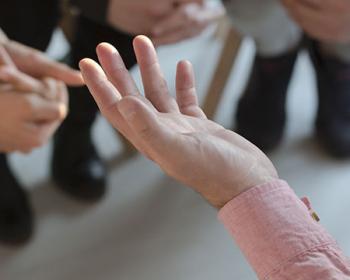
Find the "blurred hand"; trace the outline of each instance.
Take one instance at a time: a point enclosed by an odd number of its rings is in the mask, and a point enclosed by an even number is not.
[[[176,43],[186,39],[194,37],[201,34],[208,26],[222,17],[225,13],[225,9],[221,6],[217,7],[213,7],[207,4],[202,4],[191,3],[187,4],[179,5],[172,14],[166,17],[162,21],[158,22],[151,32],[152,40],[155,45],[163,45]]]
[[[176,100],[170,96],[166,83],[160,69],[155,50],[150,40],[143,36],[138,36],[134,42],[134,48],[141,71],[146,98],[142,96],[128,72],[120,56],[115,48],[108,44],[100,44],[97,49],[98,56],[103,69],[96,63],[89,59],[82,60],[80,64],[83,76],[103,115],[144,154],[154,161],[171,176],[196,190],[215,207],[220,208],[233,198],[251,187],[268,182],[278,177],[276,170],[266,156],[252,144],[233,132],[207,119],[205,115],[198,105],[196,94],[193,71],[190,63],[183,61],[178,64],[176,82]]]
[[[51,78],[46,78],[41,81],[33,78],[18,70],[4,49],[0,47],[0,152],[11,152],[15,151],[28,152],[46,143],[56,130],[67,113],[67,91],[63,82],[57,81]]]
[[[118,29],[134,35],[143,34],[150,35],[155,26],[164,18],[173,14],[176,6],[188,3],[195,3],[202,4],[204,0],[154,0],[130,0],[126,1],[122,0],[110,0],[107,15],[107,20],[109,24]]]
[[[50,77],[54,79],[59,80],[71,86],[79,86],[83,85],[83,81],[80,72],[72,69],[66,65],[54,61],[50,59],[43,53],[39,51],[11,40],[7,39],[0,28],[0,43],[5,49],[18,69],[22,72],[34,77],[41,79],[46,77]]]
[[[7,42],[8,40],[7,36],[6,35],[2,30],[0,27],[0,44],[3,44]]]
[[[283,3],[291,16],[301,27],[304,31],[314,38],[325,42],[344,43],[350,43],[350,1],[346,0],[282,0]]]

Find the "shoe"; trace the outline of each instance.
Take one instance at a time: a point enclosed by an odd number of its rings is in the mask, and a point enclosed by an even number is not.
[[[91,134],[92,128],[98,109],[93,99],[86,88],[70,88],[70,112],[66,119],[58,130],[54,138],[54,143],[52,165],[52,177],[58,188],[76,199],[84,201],[95,201],[101,199],[104,195],[106,191],[106,178],[107,172],[104,164],[98,154],[93,143]]]
[[[250,141],[266,153],[275,148],[281,141],[283,134],[286,121],[286,97],[289,84],[293,71],[299,48],[297,50],[280,56],[272,57],[266,57],[256,56],[254,62],[252,72],[245,92],[239,101],[236,116],[237,127],[236,132]]]
[[[2,154],[0,156],[0,242],[10,245],[19,245],[27,242],[33,234],[33,216],[28,197],[24,190],[21,187],[10,170],[6,160],[6,155]]]
[[[331,155],[337,158],[343,159],[350,158],[350,63],[343,62],[336,58],[324,54],[320,51],[316,42],[311,42],[309,49],[310,55],[316,71],[319,101],[316,122],[316,135],[320,142]]]

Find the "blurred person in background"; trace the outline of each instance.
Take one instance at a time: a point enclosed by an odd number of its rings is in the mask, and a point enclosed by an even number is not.
[[[227,11],[231,16],[234,26],[244,34],[251,36],[255,40],[257,52],[254,60],[252,72],[245,92],[240,99],[236,116],[237,126],[237,132],[251,141],[264,151],[270,151],[280,143],[283,135],[286,119],[286,95],[296,59],[305,38],[307,49],[310,54],[316,74],[318,93],[318,106],[315,129],[317,137],[329,153],[339,158],[350,158],[350,152],[350,9],[350,1],[344,0],[325,1],[303,0],[269,0],[265,1],[253,0],[242,1],[234,0],[226,0]]]
[[[189,62],[183,61],[178,64],[176,79],[176,99],[170,96],[167,85],[163,82],[163,77],[155,50],[150,40],[143,36],[138,36],[133,43],[141,73],[145,94],[141,94],[131,76],[128,74],[122,59],[114,47],[106,43],[100,44],[97,49],[98,58],[102,68],[91,59],[83,59],[80,64],[83,76],[103,115],[109,120],[111,124],[130,140],[138,150],[156,163],[168,174],[200,194],[213,206],[219,210],[219,218],[224,224],[260,279],[315,279],[319,280],[340,279],[350,279],[350,262],[329,233],[318,223],[319,219],[306,198],[300,200],[286,182],[280,179],[275,168],[269,159],[254,145],[237,134],[207,119],[198,104],[193,69]]]
[[[67,114],[67,103],[68,99],[67,90],[63,82],[77,85],[83,83],[80,73],[46,58],[44,54],[9,39],[0,29],[0,153],[21,152],[26,153],[45,144],[51,137]],[[28,197],[8,168],[7,159],[3,153],[0,158],[0,240],[11,243],[17,243],[28,239],[33,229],[32,215]]]
[[[69,105],[69,115],[56,134],[52,162],[52,175],[54,180],[63,191],[83,201],[93,201],[102,197],[106,188],[106,171],[103,163],[98,155],[91,138],[91,129],[98,110],[86,88],[77,87],[81,82],[81,78],[77,73],[61,65],[57,69],[57,64],[50,62],[40,53],[24,46],[30,46],[38,50],[45,51],[60,20],[61,4],[59,0],[42,1],[38,0],[2,0],[0,6],[0,26],[10,39],[4,46],[16,66],[16,70],[12,70],[12,81],[25,73],[28,79],[46,85],[45,78],[49,77],[66,82],[70,86]],[[129,70],[136,62],[132,48],[132,40],[135,35],[142,33],[152,36],[158,45],[174,43],[198,35],[211,23],[224,14],[223,8],[213,8],[202,0],[141,0],[126,1],[122,0],[99,1],[87,0],[73,0],[69,3],[79,11],[71,48],[71,65],[76,68],[80,59],[87,56],[94,57],[95,47],[100,41],[109,41],[117,45]],[[28,240],[32,232],[33,218],[27,196],[9,168],[5,154],[1,154],[0,191],[0,240],[9,243],[16,243]],[[33,114],[37,114],[40,102],[33,104],[30,95],[25,95],[30,104],[24,105]],[[38,93],[32,88],[17,88],[11,85],[11,91],[17,92]],[[45,142],[53,132],[53,128],[43,138],[34,143],[35,147]],[[43,62],[51,67],[39,67],[38,61]],[[11,110],[12,116],[21,117],[19,112]],[[7,153],[18,149],[4,149],[0,152]],[[25,147],[24,151],[28,151],[33,147],[26,143]],[[23,99],[23,95],[10,96],[15,99]],[[24,118],[37,118],[37,116],[22,116]],[[36,94],[33,98],[38,100],[40,95]],[[10,86],[11,82],[7,76],[7,81]],[[1,133],[5,137],[9,134]],[[4,88],[9,89],[7,84]]]

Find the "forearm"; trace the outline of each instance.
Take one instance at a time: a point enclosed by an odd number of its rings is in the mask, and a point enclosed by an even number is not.
[[[92,0],[71,0],[71,5],[72,5],[79,9],[80,13],[85,16],[91,19],[102,23],[106,22],[107,13],[109,2],[109,0],[98,0],[100,1]]]
[[[323,227],[312,218],[306,205],[301,201],[284,181],[276,181],[271,183],[259,186],[251,189],[229,202],[220,212],[219,216],[258,275],[259,279],[338,279],[350,279],[350,263],[337,246],[335,241],[326,231]]]

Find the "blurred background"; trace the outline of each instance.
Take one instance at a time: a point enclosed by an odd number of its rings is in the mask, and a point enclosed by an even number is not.
[[[168,178],[157,166],[139,154],[129,157],[123,156],[123,147],[119,137],[103,118],[99,117],[94,129],[94,140],[100,153],[108,164],[108,192],[103,200],[95,204],[79,203],[56,190],[50,181],[49,166],[52,143],[28,155],[14,154],[10,157],[11,167],[30,194],[36,216],[36,230],[33,240],[26,246],[19,248],[0,247],[0,280],[53,280],[64,279],[87,280],[137,279],[168,280],[190,279],[195,280],[228,279],[255,279],[255,275],[223,227],[216,219],[217,212],[192,191]],[[303,53],[299,56],[288,95],[288,123],[284,143],[270,155],[282,178],[287,180],[299,196],[309,196],[315,209],[321,218],[321,222],[335,237],[346,254],[350,255],[350,227],[347,222],[350,211],[350,162],[334,160],[322,151],[313,139],[313,124],[316,107],[316,94],[314,73],[307,55]],[[199,37],[175,45],[159,48],[160,61],[170,88],[174,89],[175,63],[181,59],[189,59],[194,65],[200,98],[204,100],[222,51],[224,42],[212,27]],[[248,38],[244,38],[214,119],[228,128],[234,127],[233,116],[238,99],[246,83],[255,51],[253,42]],[[60,29],[55,32],[48,51],[50,57],[61,58],[68,52],[69,47]],[[141,80],[136,66],[131,72],[139,85]]]

